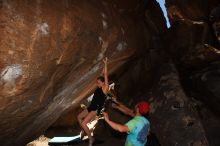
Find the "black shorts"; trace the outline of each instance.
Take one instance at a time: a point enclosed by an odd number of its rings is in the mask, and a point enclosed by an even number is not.
[[[99,115],[102,109],[102,106],[96,105],[91,105],[87,108],[88,112],[95,111],[97,115]]]

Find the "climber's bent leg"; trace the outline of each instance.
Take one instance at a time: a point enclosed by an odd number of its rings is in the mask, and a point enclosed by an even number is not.
[[[89,112],[89,113],[85,118],[82,123],[82,127],[88,136],[90,144],[91,143],[93,142],[93,137],[92,139],[91,133],[87,125],[91,120],[95,118],[96,114],[96,112],[94,111],[93,111]]]
[[[77,117],[78,123],[79,121],[80,126],[82,126],[83,119],[87,116],[89,112],[88,111],[87,109],[84,109],[82,112],[81,111]]]

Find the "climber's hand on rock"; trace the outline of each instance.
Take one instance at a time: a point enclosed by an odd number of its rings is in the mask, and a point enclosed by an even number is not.
[[[104,64],[106,65],[108,62],[108,58],[106,56],[103,60]]]

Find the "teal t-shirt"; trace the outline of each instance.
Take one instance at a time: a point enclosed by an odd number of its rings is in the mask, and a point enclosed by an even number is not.
[[[141,116],[135,116],[134,118],[129,121],[126,125],[129,129],[128,135],[126,141],[125,146],[144,146],[146,144],[147,140],[147,136],[149,132],[150,127],[150,123],[149,122],[145,117]]]

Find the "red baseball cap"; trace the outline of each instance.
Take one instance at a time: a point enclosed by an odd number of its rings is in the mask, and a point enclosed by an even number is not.
[[[142,101],[137,104],[137,108],[138,108],[141,115],[143,115],[148,113],[150,109],[149,103],[145,101]]]

